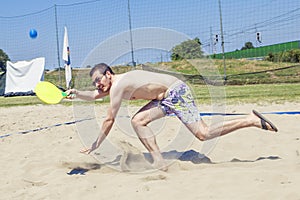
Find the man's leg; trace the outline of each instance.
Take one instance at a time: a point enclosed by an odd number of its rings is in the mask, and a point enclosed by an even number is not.
[[[160,107],[159,107],[152,101],[145,106],[136,113],[132,119],[132,123],[133,127],[137,134],[140,140],[146,148],[150,153],[154,161],[154,165],[160,169],[166,171],[167,169],[166,164],[165,166],[164,161],[159,149],[158,145],[157,145],[155,136],[152,131],[147,125],[151,122],[157,119],[161,118],[165,116],[165,114]]]
[[[239,118],[210,125],[212,126],[207,126],[203,120],[201,119],[200,121],[189,124],[186,124],[187,128],[199,139],[202,141],[208,140],[217,137],[225,135],[239,129],[243,128],[250,127],[264,128],[264,127],[262,127],[262,119],[252,112],[251,114],[243,118]],[[266,126],[265,129],[272,131],[277,131],[277,129],[272,128],[270,124],[269,123],[265,121],[265,126]]]

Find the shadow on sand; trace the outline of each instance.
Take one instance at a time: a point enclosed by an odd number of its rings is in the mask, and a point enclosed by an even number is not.
[[[206,156],[205,155],[193,150],[189,150],[181,152],[175,151],[177,150],[173,150],[171,151],[162,153],[164,159],[167,160],[178,160],[187,162],[191,162],[195,164],[212,164],[231,163],[235,163],[239,162],[242,163],[251,163],[260,161],[265,160],[277,160],[281,159],[280,157],[276,156],[274,156],[260,157],[254,160],[245,160],[234,158],[233,159],[229,161],[219,162],[212,162],[210,158]],[[101,164],[95,163],[77,163],[69,164],[68,167],[72,170],[66,174],[71,175],[85,175],[85,173],[92,170],[96,170],[101,169],[101,166],[107,165],[114,166],[118,166],[121,164],[122,160],[122,155],[118,155],[113,161]],[[153,161],[151,156],[149,153],[137,154],[133,154],[131,153],[130,157],[132,161],[136,160],[140,160],[141,156],[150,163],[154,162]]]
[[[173,150],[171,151],[162,153],[164,159],[169,160],[177,160],[191,162],[195,164],[200,164],[204,163],[209,164],[216,164],[234,162],[255,162],[263,160],[275,160],[282,159],[278,156],[272,156],[264,157],[260,157],[254,160],[243,160],[235,158],[231,159],[233,160],[222,162],[212,162],[210,158],[206,156],[205,155],[193,150],[188,150],[183,152],[179,152],[175,150]],[[150,162],[152,162],[152,159],[150,154],[149,153],[145,153],[144,155],[146,159]]]

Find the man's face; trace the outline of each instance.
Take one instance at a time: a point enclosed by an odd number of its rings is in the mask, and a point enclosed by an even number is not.
[[[107,92],[109,91],[111,86],[111,82],[110,79],[109,79],[107,74],[103,75],[104,74],[101,74],[98,70],[94,72],[92,76],[93,85],[96,86],[97,89],[102,91],[103,92]]]

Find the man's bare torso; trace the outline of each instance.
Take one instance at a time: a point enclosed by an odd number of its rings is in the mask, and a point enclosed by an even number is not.
[[[122,97],[123,99],[132,100],[138,99],[151,100],[156,99],[160,100],[164,97],[165,93],[170,86],[179,80],[175,77],[168,75],[139,70],[134,70],[120,75],[116,75],[117,77],[116,81],[111,89],[118,91],[123,91]]]

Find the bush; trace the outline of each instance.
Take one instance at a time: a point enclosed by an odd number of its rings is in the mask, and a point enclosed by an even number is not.
[[[300,49],[294,49],[292,50],[281,52],[274,54],[271,51],[265,58],[265,60],[273,62],[284,62],[299,63],[300,61]]]

